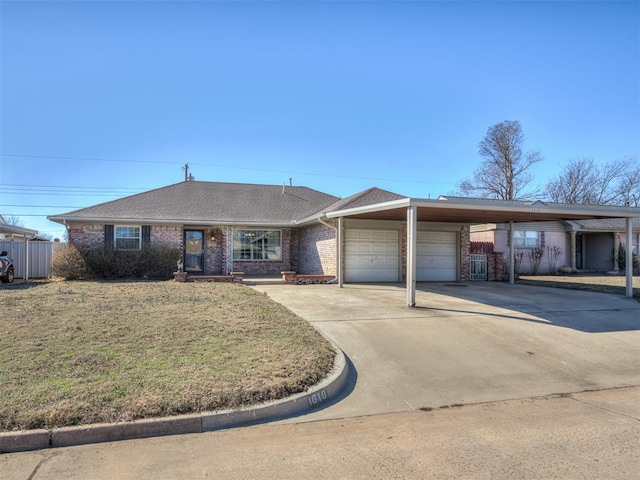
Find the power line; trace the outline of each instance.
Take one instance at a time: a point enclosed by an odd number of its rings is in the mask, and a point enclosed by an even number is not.
[[[74,186],[52,185],[23,184],[18,184],[0,183],[0,187],[6,186],[7,187],[23,187],[46,188],[76,189],[106,190],[131,190],[129,191],[151,189],[155,187],[113,187],[91,186]]]
[[[28,208],[85,208],[83,207],[78,206],[58,205],[35,205],[13,204],[0,204],[0,207],[18,207],[23,208],[21,207]]]
[[[450,185],[450,182],[439,182],[403,179],[393,179],[377,177],[369,177],[342,175],[324,173],[306,172],[249,167],[233,166],[202,162],[191,162],[191,165],[205,166],[207,167],[271,173],[279,173],[287,175],[300,175],[333,178],[338,178],[355,180],[382,181],[397,183],[427,184],[440,185]],[[180,161],[140,160],[109,159],[103,158],[76,157],[38,155],[11,154],[0,154],[0,156],[6,157],[25,158],[33,158],[63,160],[88,161],[105,162],[130,163],[159,164],[178,164],[185,165]]]
[[[100,158],[78,157],[57,156],[43,155],[12,154],[0,154],[0,156],[4,157],[27,158],[49,159],[58,160],[92,161],[126,163],[141,163],[164,164],[180,164],[183,162],[177,161],[142,160],[134,160],[114,159]]]

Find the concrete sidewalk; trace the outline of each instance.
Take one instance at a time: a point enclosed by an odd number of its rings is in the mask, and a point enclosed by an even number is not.
[[[177,479],[290,479],[313,478],[352,479],[432,478],[447,479],[636,479],[640,466],[640,387],[499,402],[424,411],[414,411],[285,425],[266,425],[193,435],[155,438],[0,455],[0,472],[3,479],[19,480],[88,479],[154,480]]]

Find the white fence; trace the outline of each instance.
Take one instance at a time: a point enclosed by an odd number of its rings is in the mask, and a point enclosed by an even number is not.
[[[52,262],[53,242],[28,241],[29,251],[29,265],[28,278],[47,278],[51,276]],[[7,251],[8,255],[13,260],[16,278],[24,278],[24,242],[0,241],[0,251]]]

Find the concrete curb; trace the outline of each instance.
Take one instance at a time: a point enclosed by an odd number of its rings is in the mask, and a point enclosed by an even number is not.
[[[329,375],[321,382],[307,391],[282,400],[238,410],[229,410],[154,419],[146,419],[130,422],[111,424],[97,424],[75,427],[67,427],[48,430],[44,429],[0,433],[0,453],[8,453],[77,445],[170,435],[197,433],[250,425],[295,416],[318,408],[337,398],[346,387],[349,374],[349,369],[344,353],[332,342],[336,355],[333,368]]]

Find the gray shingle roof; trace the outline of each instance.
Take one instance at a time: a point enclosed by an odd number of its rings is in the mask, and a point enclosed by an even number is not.
[[[406,198],[407,197],[395,193],[380,189],[376,187],[372,187],[368,189],[345,198],[338,201],[325,210],[330,212],[377,204]]]
[[[596,220],[579,220],[575,221],[584,229],[589,230],[608,231],[612,232],[617,231],[625,231],[626,227],[625,219],[598,219]],[[632,230],[636,231],[640,229],[640,218],[632,218]]]
[[[187,181],[66,213],[48,217],[54,221],[123,221],[128,220],[161,221],[193,223],[216,223],[279,224],[286,225],[310,216],[336,202],[336,197],[305,187],[193,181]]]

